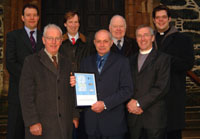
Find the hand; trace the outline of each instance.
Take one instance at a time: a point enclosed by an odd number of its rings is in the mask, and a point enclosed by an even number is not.
[[[129,112],[130,113],[138,115],[142,114],[143,112],[142,108],[137,106],[137,100],[133,99],[132,99],[128,102],[127,107],[127,109]]]
[[[101,113],[104,109],[104,102],[102,101],[98,101],[92,105],[91,110],[97,113]]]
[[[75,76],[70,75],[70,83],[71,87],[74,87],[76,83],[76,81]]]
[[[79,123],[79,119],[78,118],[74,118],[73,121],[73,125],[74,123],[75,128],[78,128]]]
[[[42,134],[42,127],[41,123],[37,123],[35,124],[30,126],[30,130],[31,134],[37,136],[41,136]]]

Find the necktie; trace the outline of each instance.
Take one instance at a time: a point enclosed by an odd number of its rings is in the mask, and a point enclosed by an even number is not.
[[[121,40],[118,40],[117,42],[117,46],[120,51],[121,49],[121,43],[120,45]]]
[[[75,41],[75,38],[71,38],[73,46],[76,42]]]
[[[36,31],[30,31],[30,39],[32,47],[33,52],[37,51],[36,50],[36,45],[35,38],[34,40],[33,33]]]
[[[101,58],[98,63],[98,70],[100,74],[103,67],[103,64],[104,58]]]
[[[56,61],[56,56],[52,56],[54,66],[57,68],[58,68],[57,59]]]

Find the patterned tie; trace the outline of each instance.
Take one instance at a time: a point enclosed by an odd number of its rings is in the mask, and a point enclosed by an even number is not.
[[[100,74],[103,67],[103,64],[104,58],[101,58],[98,63],[98,70]]]
[[[71,38],[73,46],[76,42],[75,41],[75,38]]]
[[[33,52],[37,51],[36,50],[36,45],[35,38],[34,40],[33,33],[36,31],[30,31],[30,39],[32,47]]]
[[[58,64],[56,58],[56,56],[52,56],[54,66],[58,69]]]
[[[121,49],[121,43],[120,45],[121,40],[118,40],[117,42],[117,46],[120,51]]]

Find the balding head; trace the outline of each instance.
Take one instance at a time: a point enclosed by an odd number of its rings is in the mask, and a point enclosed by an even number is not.
[[[111,38],[111,35],[109,31],[102,29],[104,30],[100,30],[95,33],[94,43],[97,51],[100,56],[102,56],[106,54],[110,51],[111,45],[112,47],[113,42]]]
[[[126,22],[124,18],[125,17],[123,17],[119,15],[116,15],[112,17],[110,21],[109,29],[112,35],[112,37],[113,37],[119,40],[123,38],[125,36],[126,28]]]

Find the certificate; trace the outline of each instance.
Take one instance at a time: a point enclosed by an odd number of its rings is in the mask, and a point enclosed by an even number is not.
[[[96,102],[97,102],[97,97],[96,88],[95,77],[93,73],[74,73],[74,75],[76,79],[75,92],[76,90],[76,102],[77,106],[90,106]]]

